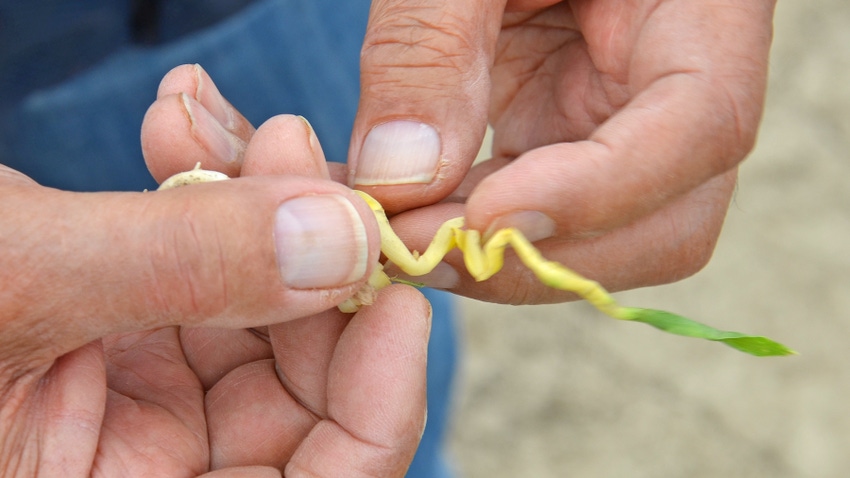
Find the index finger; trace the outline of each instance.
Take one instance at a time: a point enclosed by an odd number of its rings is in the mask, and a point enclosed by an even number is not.
[[[737,165],[753,146],[762,109],[765,89],[772,9],[763,2],[730,5],[672,4],[657,9],[641,24],[638,32],[621,36],[638,38],[633,45],[611,45],[625,39],[607,39],[614,27],[603,22],[618,22],[618,17],[607,12],[591,11],[597,2],[581,2],[573,9],[587,42],[588,55],[601,76],[612,75],[631,96],[624,106],[605,120],[582,141],[564,142],[553,137],[557,128],[541,128],[526,135],[511,135],[497,128],[494,151],[517,151],[518,159],[481,181],[469,198],[467,216],[469,227],[484,230],[513,225],[516,217],[529,217],[531,211],[557,226],[555,233],[561,236],[593,236],[635,221]],[[542,119],[538,125],[545,126],[556,120]]]

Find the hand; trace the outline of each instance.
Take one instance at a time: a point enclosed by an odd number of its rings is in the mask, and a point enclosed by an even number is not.
[[[710,258],[735,186],[736,166],[753,146],[762,109],[774,2],[769,0],[703,2],[518,0],[506,2],[381,0],[373,3],[362,55],[362,96],[352,140],[350,183],[374,195],[389,211],[404,212],[393,219],[394,227],[411,248],[422,250],[441,221],[465,214],[468,226],[485,232],[514,225],[534,239],[544,255],[602,283],[610,291],[675,281],[698,271]],[[465,295],[498,302],[523,303],[554,302],[569,297],[541,285],[513,258],[493,279],[477,284],[465,273],[458,254],[425,283]],[[468,171],[489,120],[494,130],[493,158]],[[447,198],[448,203],[415,209]]]
[[[358,290],[378,256],[379,240],[372,213],[350,190],[326,179],[322,151],[306,122],[291,116],[277,117],[256,131],[222,99],[202,69],[185,65],[168,74],[143,126],[143,147],[151,169],[160,181],[173,169],[188,169],[194,160],[235,175],[280,173],[288,176],[245,178],[160,192],[76,194],[44,188],[9,168],[0,169],[0,251],[0,474],[8,476],[184,476],[212,472],[210,476],[267,476],[334,475],[403,476],[418,444],[425,416],[425,366],[430,308],[420,293],[406,286],[393,286],[381,292],[375,304],[350,317],[333,306]]]

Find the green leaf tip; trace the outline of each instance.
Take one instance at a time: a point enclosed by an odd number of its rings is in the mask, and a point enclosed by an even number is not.
[[[778,356],[797,355],[797,352],[782,344],[762,336],[745,336],[741,337],[725,339],[720,341],[729,346],[752,355],[761,357],[770,356]]]
[[[647,324],[669,333],[687,337],[698,338],[720,342],[738,350],[758,357],[796,355],[795,351],[782,344],[762,336],[753,336],[735,332],[720,330],[673,313],[658,310],[635,308],[622,308],[619,316],[625,320],[630,320]]]

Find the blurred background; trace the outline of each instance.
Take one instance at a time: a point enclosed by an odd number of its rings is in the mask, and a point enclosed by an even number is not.
[[[841,478],[850,470],[850,234],[850,4],[846,0],[823,0],[816,2],[780,1],[777,8],[767,104],[757,147],[741,168],[739,187],[713,260],[701,273],[680,283],[617,294],[622,304],[670,310],[725,329],[766,335],[791,346],[802,355],[783,358],[754,358],[718,344],[670,336],[643,325],[613,321],[581,303],[546,306],[499,306],[464,299],[461,313],[465,347],[451,446],[457,467],[464,477],[717,478]]]

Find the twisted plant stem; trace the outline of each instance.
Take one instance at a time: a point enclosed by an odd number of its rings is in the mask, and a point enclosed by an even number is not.
[[[424,253],[410,252],[393,230],[383,208],[379,202],[364,192],[356,191],[369,205],[376,217],[380,229],[383,254],[402,271],[411,276],[420,276],[433,270],[446,254],[454,248],[462,250],[466,270],[478,281],[485,281],[501,270],[504,263],[504,250],[510,245],[525,266],[529,268],[544,285],[557,289],[575,293],[612,318],[646,323],[666,332],[678,335],[717,341],[747,353],[758,356],[777,356],[795,354],[793,350],[768,338],[720,330],[678,315],[658,310],[623,307],[597,282],[586,278],[559,263],[545,259],[520,231],[514,228],[500,229],[483,244],[479,231],[464,229],[464,218],[460,217],[449,220],[442,224]],[[380,278],[373,282],[389,284],[390,280],[381,268],[376,273]]]
[[[765,337],[720,330],[678,315],[659,310],[623,307],[598,283],[582,276],[561,264],[545,259],[520,231],[514,228],[506,228],[498,231],[484,243],[478,230],[464,229],[464,217],[451,219],[442,224],[424,253],[411,252],[393,230],[384,209],[378,201],[364,192],[356,191],[366,202],[374,214],[380,228],[382,253],[401,270],[411,276],[421,276],[433,270],[449,251],[457,248],[462,252],[466,269],[478,281],[485,281],[501,270],[504,263],[504,250],[511,245],[519,258],[545,286],[577,294],[605,314],[616,319],[645,323],[672,334],[720,342],[743,352],[758,356],[778,356],[796,354],[790,348]],[[377,291],[393,282],[378,264],[365,287],[354,296],[341,303],[338,308],[344,312],[355,312],[362,306],[371,304]],[[219,172],[201,170],[199,163],[193,170],[178,174],[164,181],[158,191],[202,182],[229,179]]]

